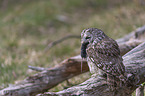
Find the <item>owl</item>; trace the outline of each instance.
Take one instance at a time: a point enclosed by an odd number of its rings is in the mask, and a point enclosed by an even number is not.
[[[89,29],[84,29],[81,34],[81,57],[87,59],[90,70],[93,74],[97,73],[97,68],[101,69],[102,70],[107,74],[114,76],[118,78],[121,78],[119,77],[124,76],[125,70],[125,66],[123,64],[123,60],[120,54],[119,46],[118,46],[117,42],[106,35],[102,30],[95,28],[87,28]]]

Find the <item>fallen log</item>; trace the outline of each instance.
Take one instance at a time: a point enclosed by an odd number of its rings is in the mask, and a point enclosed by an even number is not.
[[[81,58],[79,54],[78,56],[72,57],[68,59],[65,60],[59,64],[60,65],[53,68],[37,68],[39,71],[40,69],[42,72],[35,74],[32,76],[27,77],[27,78],[19,83],[4,89],[0,90],[0,96],[33,96],[37,94],[42,92],[46,92],[48,90],[52,88],[63,81],[78,75],[84,73],[84,72],[88,72],[89,70],[86,60],[83,60],[83,68],[81,73],[81,63],[82,59]],[[126,37],[121,38],[120,40],[118,39],[117,41],[119,45],[121,52],[122,56],[123,55],[132,49],[137,46],[144,41],[145,33],[145,26],[142,27],[131,33],[135,35],[126,35],[129,36],[127,40]],[[101,78],[98,80],[102,80],[103,83],[103,81],[100,76],[99,78]],[[88,79],[91,80],[93,80],[93,78]],[[87,85],[87,80],[86,83]],[[137,34],[139,35],[136,35]],[[31,68],[32,69],[32,66]],[[95,82],[95,79],[94,80]]]
[[[136,89],[136,96],[144,96],[144,86],[140,86],[140,87]]]
[[[131,96],[132,92],[142,83],[145,82],[145,42],[139,45],[139,46],[128,53],[124,56],[123,55],[124,62],[125,68],[126,66],[126,72],[131,76],[128,76],[128,80],[134,85],[130,85],[128,82],[128,81],[122,86],[118,86],[115,88],[109,88],[111,87],[107,85],[107,80],[105,76],[101,75],[93,76],[89,79],[81,84],[78,85],[59,92],[45,92],[47,93],[36,95],[39,96]]]

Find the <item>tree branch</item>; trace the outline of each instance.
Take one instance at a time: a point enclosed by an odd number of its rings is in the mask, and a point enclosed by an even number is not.
[[[125,36],[124,37],[117,40],[116,39],[117,43],[123,43],[132,39],[138,39],[144,41],[145,39],[144,37],[145,37],[145,26],[144,24],[143,26],[136,29],[136,30]],[[143,35],[144,35],[144,36],[143,36]]]
[[[28,66],[29,69],[42,72],[43,71],[47,70],[48,68],[36,67],[32,66]]]
[[[60,39],[50,43],[51,44],[48,44],[44,51],[45,52],[46,52],[51,48],[56,45],[64,41],[65,40],[72,38],[76,38],[80,39],[80,36],[74,35],[70,35],[66,36]]]
[[[68,59],[67,59],[60,63],[60,65],[53,68],[51,68],[47,70],[45,70],[39,73],[32,76],[30,76],[23,81],[19,82],[21,83],[15,84],[15,85],[4,89],[0,91],[0,96],[33,96],[39,93],[44,92],[62,82],[63,82],[63,81],[73,77],[77,75],[81,74],[81,65],[80,67],[81,57],[79,56],[74,56],[76,57],[72,57]],[[83,69],[82,73],[87,72],[89,70],[87,64],[87,63],[84,59],[83,64]]]

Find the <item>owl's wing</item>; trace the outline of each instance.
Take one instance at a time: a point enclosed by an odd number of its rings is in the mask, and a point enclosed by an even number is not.
[[[87,49],[87,54],[91,61],[99,68],[106,71],[108,73],[112,73],[110,74],[116,75],[123,74],[125,69],[123,68],[125,68],[122,62],[122,57],[120,55],[120,51],[118,45],[115,40],[114,40],[110,38],[104,38],[103,40],[98,43],[94,44],[93,43],[91,47],[90,45]]]

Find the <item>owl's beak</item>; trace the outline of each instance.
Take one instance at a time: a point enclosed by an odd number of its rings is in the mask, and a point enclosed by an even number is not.
[[[81,41],[82,44],[88,43],[88,42],[84,36]]]

